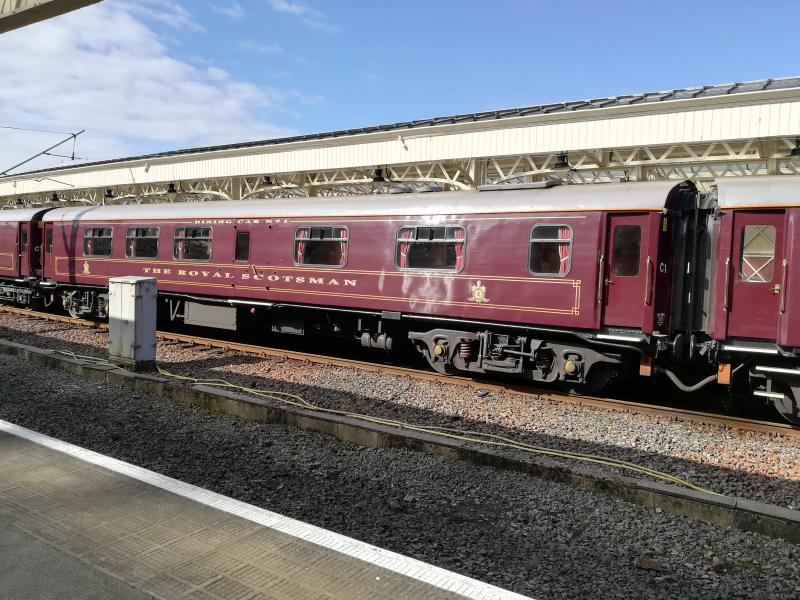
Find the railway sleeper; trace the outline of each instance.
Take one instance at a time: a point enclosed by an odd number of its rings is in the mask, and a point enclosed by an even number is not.
[[[558,382],[564,384],[570,391],[584,393],[596,392],[606,386],[613,377],[628,373],[638,365],[638,360],[628,361],[623,353],[608,353],[572,344],[549,341],[511,333],[474,332],[445,329],[435,329],[425,332],[410,332],[409,337],[417,349],[425,356],[432,368],[443,374],[462,372],[482,374],[499,373],[538,382]]]

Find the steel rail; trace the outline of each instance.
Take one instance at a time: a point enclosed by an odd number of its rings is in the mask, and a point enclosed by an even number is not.
[[[178,333],[158,331],[156,336],[160,340],[238,352],[267,357],[291,359],[330,366],[358,369],[363,371],[408,377],[423,381],[436,382],[495,392],[509,392],[525,396],[533,397],[602,409],[661,417],[746,431],[791,437],[800,437],[800,429],[787,423],[771,422],[661,406],[623,400],[586,396],[561,394],[549,390],[511,383],[501,383],[460,376],[447,376],[432,372],[406,367],[377,364],[364,361],[216,339]],[[0,312],[93,328],[106,331],[108,324],[7,306],[0,306]]]

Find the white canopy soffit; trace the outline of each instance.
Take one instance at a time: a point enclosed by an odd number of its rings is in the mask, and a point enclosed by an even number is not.
[[[621,181],[691,180],[704,190],[716,179],[729,176],[800,174],[800,77],[790,78],[698,87],[444,117],[282,139],[185,150],[11,175],[0,179],[0,206],[38,205],[53,202],[75,202],[89,204],[168,202],[179,200],[231,200],[303,196],[331,196],[383,192],[434,184],[445,190],[474,190],[481,184],[561,179],[566,183],[579,184]]]
[[[0,0],[0,34],[72,11],[100,1],[101,0]]]

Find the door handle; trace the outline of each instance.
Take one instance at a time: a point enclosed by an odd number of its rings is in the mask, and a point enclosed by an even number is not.
[[[780,284],[776,285],[776,287],[780,287],[780,291],[779,310],[781,314],[785,313],[785,308],[786,286],[787,282],[788,260],[783,258],[782,265],[782,280]]]
[[[777,284],[776,284],[771,288],[771,292],[776,295],[780,293],[782,288],[780,283]]]
[[[725,260],[725,277],[723,289],[723,310],[728,313],[729,307],[729,298],[730,276],[730,265],[731,261],[729,257]]]
[[[653,262],[649,255],[646,262],[645,280],[644,305],[651,305],[651,296],[650,292],[651,284],[651,270]]]
[[[604,280],[605,272],[605,256],[601,255],[599,259],[598,266],[598,276],[597,283],[596,298],[597,304],[602,304],[603,298],[604,284],[606,280]]]

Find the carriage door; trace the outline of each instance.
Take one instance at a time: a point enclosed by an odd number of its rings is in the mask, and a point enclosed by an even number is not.
[[[23,277],[30,275],[29,268],[30,255],[29,252],[30,242],[29,238],[30,234],[30,224],[22,221],[19,225],[18,256],[18,267],[20,276]]]
[[[53,248],[53,223],[44,223],[44,233],[41,245],[41,262],[44,272],[44,278],[54,277],[53,264],[53,256],[52,252]]]
[[[775,340],[777,335],[777,320],[783,283],[782,279],[784,212],[761,212],[735,211],[732,251],[727,279],[730,283],[726,292],[730,293],[727,336],[736,337],[763,338]]]
[[[647,259],[649,214],[612,214],[608,215],[608,223],[605,276],[604,282],[604,306],[603,325],[641,328],[643,324],[644,305],[649,300],[645,298],[646,286],[652,285],[650,278],[653,274],[647,272],[649,265]]]

